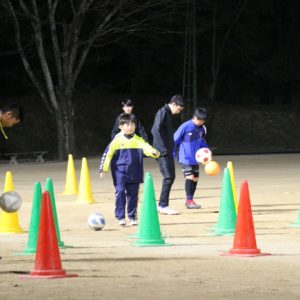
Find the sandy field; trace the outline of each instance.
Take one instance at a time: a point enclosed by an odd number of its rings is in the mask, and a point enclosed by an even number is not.
[[[177,177],[172,190],[170,204],[172,208],[179,210],[182,214],[175,216],[159,215],[161,232],[169,246],[157,247],[136,247],[132,235],[137,232],[137,227],[120,227],[114,218],[114,192],[110,174],[101,180],[98,176],[98,158],[87,158],[88,162],[92,191],[96,204],[82,204],[76,203],[77,196],[61,196],[65,183],[67,162],[60,163],[48,162],[41,164],[33,164],[27,163],[16,165],[1,164],[0,190],[3,190],[5,171],[12,171],[15,190],[23,196],[23,204],[18,213],[20,225],[25,232],[24,234],[0,234],[0,299],[107,299],[256,299],[300,299],[300,229],[290,226],[296,221],[300,207],[300,154],[280,154],[270,155],[214,156],[223,168],[232,160],[238,196],[242,180],[248,179],[257,245],[262,252],[271,253],[271,256],[249,257],[221,256],[233,247],[233,236],[216,236],[211,234],[211,227],[217,223],[222,183],[223,172],[214,177],[206,176],[202,171],[195,198],[203,207],[199,210],[187,210],[184,206],[184,178],[177,164]],[[70,274],[78,274],[78,278],[50,279],[24,279],[19,276],[33,271],[35,255],[18,255],[25,247],[27,242],[32,203],[34,182],[41,182],[43,189],[47,177],[52,177],[54,184],[57,212],[61,238],[64,243],[74,247],[60,250],[62,266]],[[158,198],[161,186],[161,177],[155,160],[146,158],[145,163],[145,172],[151,172],[154,182],[156,197]],[[100,212],[105,216],[107,224],[102,231],[92,231],[87,224],[87,217],[94,212]],[[80,175],[81,160],[75,160],[78,184]],[[141,196],[144,190],[141,184]]]

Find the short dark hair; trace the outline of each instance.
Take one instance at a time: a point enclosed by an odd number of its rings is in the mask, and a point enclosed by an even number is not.
[[[3,113],[10,112],[12,113],[12,117],[20,121],[21,123],[23,120],[23,111],[22,107],[15,103],[8,103],[10,104],[6,104],[1,108],[1,112]]]
[[[200,120],[206,120],[207,114],[207,110],[205,108],[199,107],[197,108],[196,108],[193,114],[193,117],[195,117]]]
[[[122,101],[122,107],[128,106],[131,107],[133,106],[133,101],[130,99],[126,99]]]
[[[132,114],[128,114],[124,113],[120,115],[119,120],[119,125],[129,124],[131,122],[136,124],[137,122],[136,117]]]
[[[172,96],[169,103],[171,104],[173,103],[179,106],[184,107],[184,100],[182,96],[180,95],[176,95]]]

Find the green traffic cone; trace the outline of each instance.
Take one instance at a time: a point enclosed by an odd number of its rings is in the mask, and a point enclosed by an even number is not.
[[[34,188],[34,192],[32,205],[31,214],[30,227],[28,236],[28,240],[26,248],[23,251],[24,254],[31,254],[36,253],[37,241],[38,235],[38,231],[40,219],[40,211],[42,195],[42,190],[40,182],[35,182]]]
[[[45,186],[45,190],[49,192],[51,201],[53,217],[56,231],[57,238],[59,248],[63,248],[67,247],[65,246],[63,241],[61,241],[59,226],[58,221],[56,206],[54,193],[53,182],[51,178],[47,178],[46,181]]]
[[[218,222],[214,228],[215,235],[233,235],[235,231],[236,223],[236,212],[234,202],[232,187],[230,178],[230,174],[228,168],[224,168],[224,172],[222,186],[220,205],[219,213]]]
[[[138,238],[134,245],[142,247],[145,246],[165,246],[167,245],[161,234],[156,203],[156,199],[154,191],[154,187],[152,177],[150,173],[146,173],[145,179],[143,199],[141,211],[141,214],[138,231]]]
[[[298,212],[298,217],[296,223],[292,224],[293,227],[300,227],[300,208]]]

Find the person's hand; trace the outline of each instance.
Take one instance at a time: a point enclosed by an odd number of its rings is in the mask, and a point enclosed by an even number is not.
[[[99,176],[101,177],[99,178],[103,178],[104,177],[106,173],[104,172],[100,172]]]
[[[151,153],[156,157],[154,158],[158,158],[160,156],[160,152],[156,150]]]

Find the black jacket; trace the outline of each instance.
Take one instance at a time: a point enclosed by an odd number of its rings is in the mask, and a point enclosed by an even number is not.
[[[172,121],[172,113],[170,108],[168,104],[159,109],[156,114],[153,126],[151,132],[153,136],[153,147],[157,149],[160,152],[161,156],[173,155],[174,144],[173,133],[174,133]]]
[[[141,124],[141,123],[135,116],[137,124],[136,123],[136,127],[135,134],[136,134],[141,137],[147,142],[149,142],[149,140],[145,130]],[[121,114],[117,117],[111,133],[111,137],[112,141],[116,134],[118,134],[120,132],[119,125],[119,121]]]

